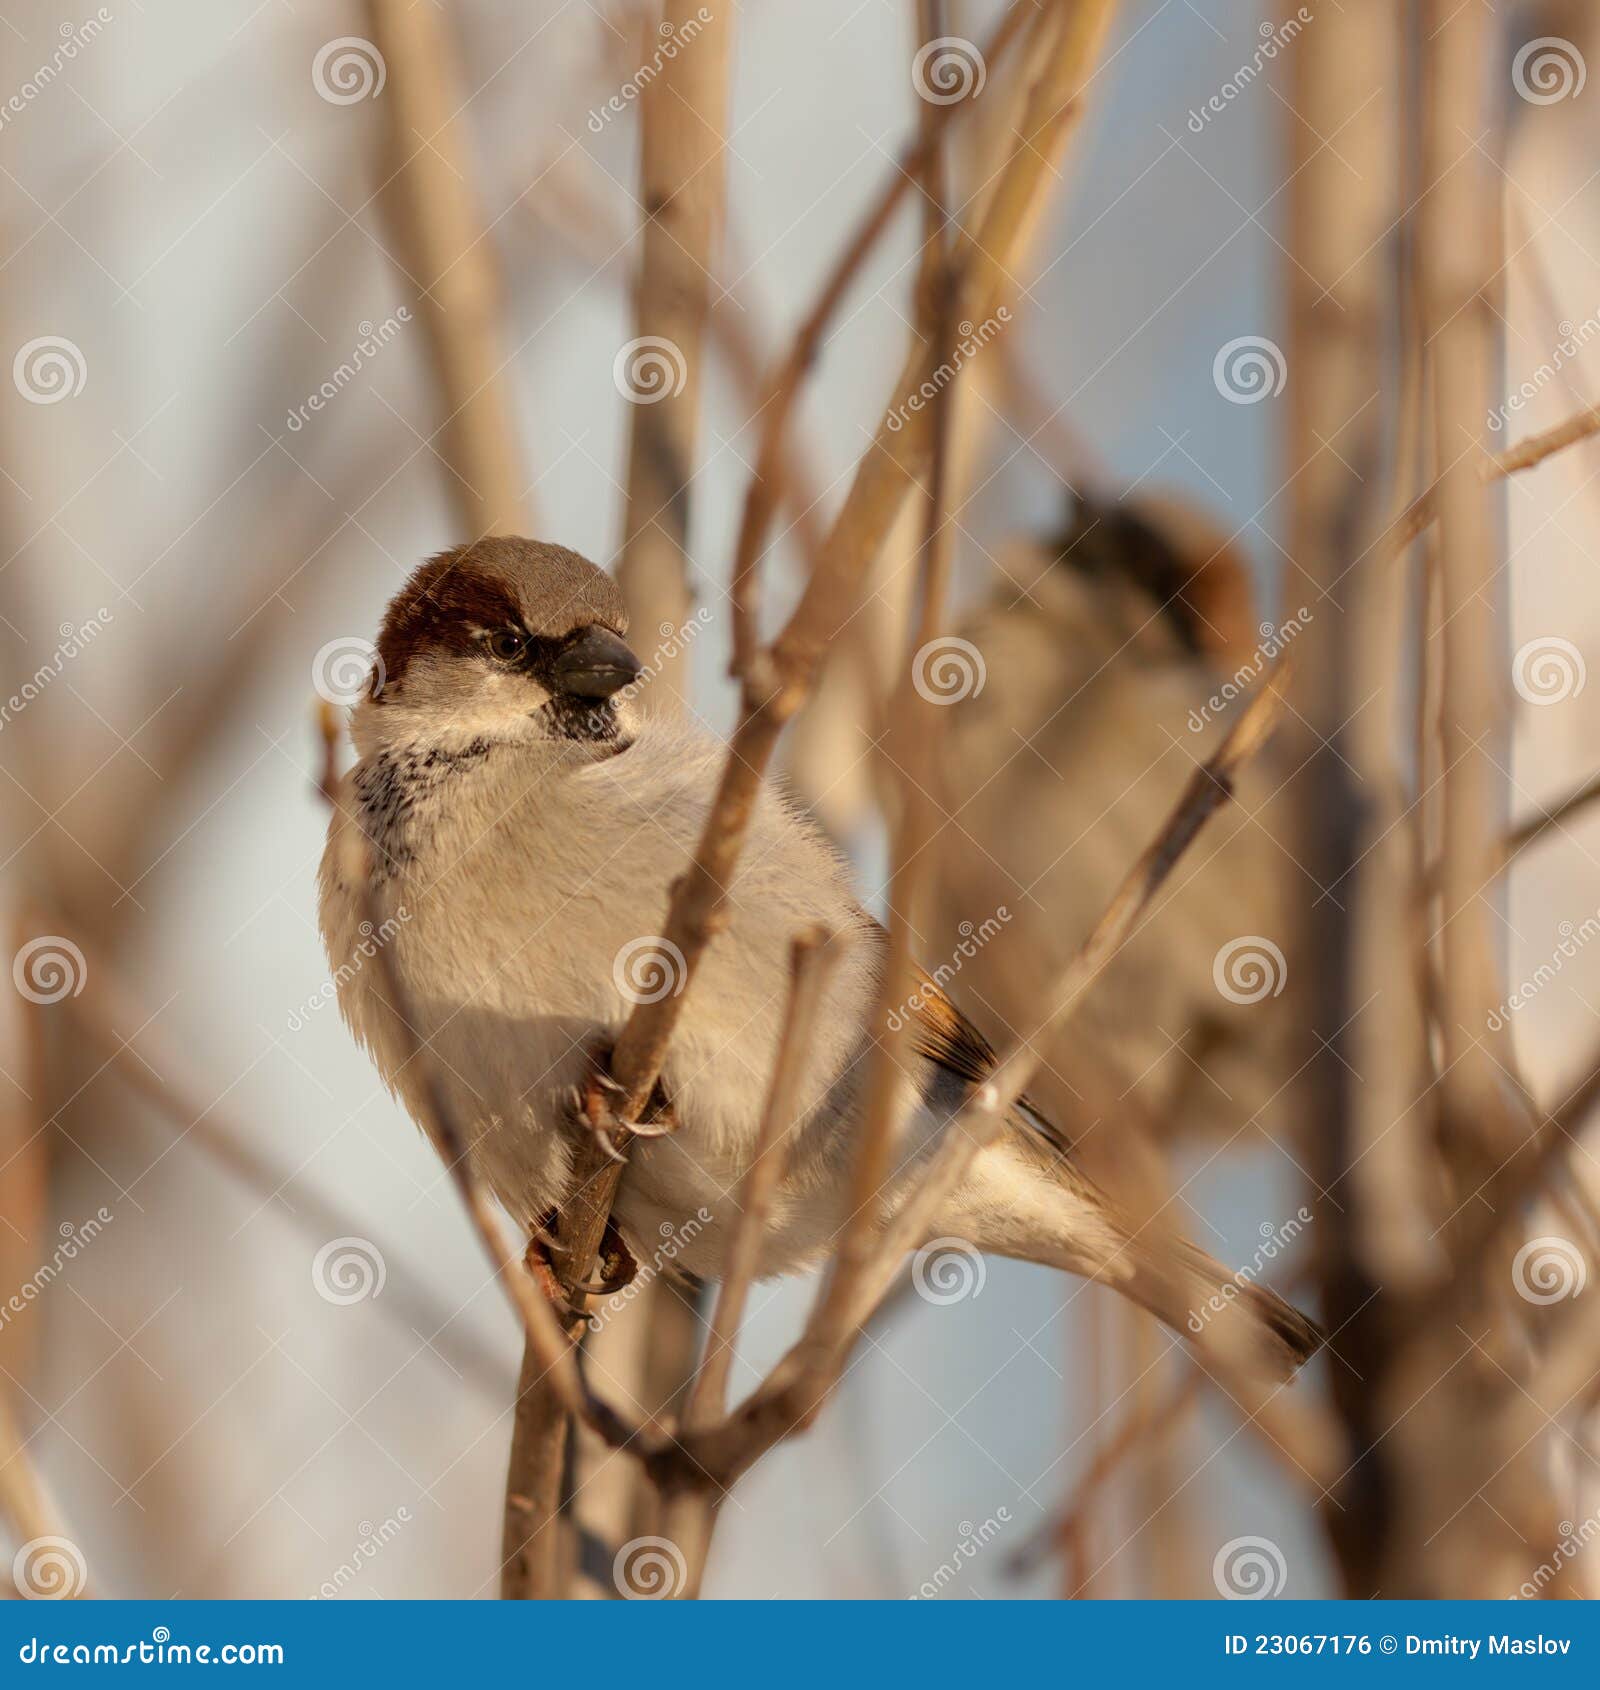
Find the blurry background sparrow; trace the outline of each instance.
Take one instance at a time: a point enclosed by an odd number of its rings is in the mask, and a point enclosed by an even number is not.
[[[625,643],[622,600],[611,579],[577,554],[553,545],[497,537],[423,564],[387,610],[370,693],[352,714],[358,762],[346,780],[322,865],[321,922],[345,1017],[387,1081],[420,1121],[419,1080],[377,975],[355,957],[375,878],[376,908],[395,916],[389,952],[438,1082],[498,1198],[529,1228],[547,1220],[563,1198],[576,1129],[572,1102],[643,990],[675,990],[674,959],[654,941],[672,879],[685,868],[713,795],[725,749],[699,728],[640,715],[629,696],[642,667]],[[777,788],[760,799],[729,899],[729,924],[705,952],[661,1078],[674,1132],[634,1142],[614,1213],[625,1240],[649,1240],[704,1210],[713,1218],[684,1241],[678,1264],[698,1276],[718,1274],[776,1055],[788,986],[790,938],[805,925],[827,928],[839,953],[819,1016],[799,1118],[760,1264],[764,1274],[798,1271],[821,1261],[848,1211],[860,1079],[870,1042],[884,933],[859,905],[842,858]],[[929,1236],[958,1235],[980,1248],[1108,1280],[1176,1328],[1226,1285],[1263,1361],[1278,1370],[1305,1357],[1318,1341],[1313,1325],[1261,1287],[1235,1288],[1228,1270],[1148,1217],[1136,1223],[1082,1173],[1061,1134],[1030,1105],[982,1155]],[[910,1006],[917,1056],[902,1081],[897,1165],[882,1196],[892,1206],[954,1110],[994,1063],[989,1045],[931,981]]]
[[[1086,936],[1128,869],[1228,728],[1231,698],[1263,669],[1278,638],[1258,621],[1246,561],[1229,538],[1186,501],[1076,499],[1062,533],[1001,550],[1002,584],[958,632],[973,650],[974,683],[951,707],[938,764],[943,815],[931,953],[956,959],[968,1008],[987,1033],[1033,1032],[1038,1002]],[[1078,1137],[1102,1121],[1118,1138],[1140,1124],[1160,1140],[1201,1137],[1217,1145],[1256,1127],[1271,1132],[1292,1067],[1294,994],[1287,895],[1300,871],[1276,835],[1288,837],[1282,769],[1270,745],[1241,772],[1236,794],[1176,868],[1144,923],[1108,966],[1047,1060],[1036,1089]]]

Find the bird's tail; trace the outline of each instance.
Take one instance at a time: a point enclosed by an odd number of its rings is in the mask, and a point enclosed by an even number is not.
[[[1280,1378],[1292,1375],[1326,1340],[1321,1328],[1276,1293],[1242,1273],[1234,1273],[1198,1247],[1181,1238],[1159,1237],[1147,1242],[1131,1236],[1119,1254],[1131,1268],[1118,1287],[1180,1335],[1203,1346],[1209,1342]]]

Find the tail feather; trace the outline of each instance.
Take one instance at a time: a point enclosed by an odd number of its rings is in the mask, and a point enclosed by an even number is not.
[[[1148,1244],[1132,1237],[1126,1247],[1133,1260],[1133,1271],[1121,1288],[1180,1335],[1203,1344],[1209,1336],[1227,1348],[1242,1341],[1255,1360],[1278,1377],[1290,1377],[1326,1340],[1321,1328],[1274,1291],[1230,1270],[1198,1247],[1180,1239],[1160,1238]]]

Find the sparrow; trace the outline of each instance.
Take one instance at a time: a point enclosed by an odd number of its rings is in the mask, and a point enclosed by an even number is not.
[[[596,1066],[640,999],[684,990],[683,965],[658,935],[672,882],[688,865],[715,792],[726,748],[700,726],[637,707],[645,667],[627,643],[623,597],[610,577],[575,551],[534,540],[494,536],[431,558],[416,570],[384,614],[368,689],[350,714],[356,762],[343,778],[320,871],[320,924],[345,1020],[391,1090],[429,1131],[421,1062],[443,1095],[477,1169],[503,1205],[537,1237],[564,1198]],[[672,1237],[676,1266],[699,1279],[718,1276],[737,1221],[737,1193],[753,1152],[786,1012],[793,935],[821,927],[837,953],[820,1005],[786,1163],[758,1264],[763,1276],[801,1272],[824,1260],[848,1217],[866,1058],[873,1045],[886,935],[858,901],[845,861],[781,788],[765,782],[727,898],[727,926],[710,941],[687,994],[661,1077],[657,1111],[673,1128],[631,1141],[612,1219],[636,1258]],[[1221,1295],[1239,1316],[1253,1362],[1283,1375],[1317,1346],[1316,1326],[1271,1293],[1236,1278],[1200,1249],[1131,1219],[1080,1170],[1067,1140],[1026,1102],[982,1154],[929,1235],[1112,1283],[1178,1330],[1194,1333],[1193,1311]],[[955,1113],[996,1064],[990,1044],[927,977],[909,1005],[915,1051],[900,1075],[897,1154],[881,1200],[892,1211]],[[365,965],[373,913],[422,1054],[400,1026],[380,969]]]
[[[929,951],[958,958],[972,1011],[986,1031],[1036,1027],[1036,1003],[1087,936],[1136,854],[1153,839],[1199,765],[1216,749],[1231,722],[1230,708],[1308,618],[1297,610],[1276,629],[1257,620],[1247,563],[1229,538],[1188,502],[1076,498],[1060,533],[1001,549],[1004,580],[989,602],[960,627],[971,681],[952,702],[938,764],[943,815]],[[1080,1133],[1110,1106],[1114,1132],[1133,1108],[1157,1141],[1227,1141],[1247,1129],[1271,1132],[1296,1063],[1290,896],[1296,878],[1282,771],[1270,745],[1238,777],[1234,798],[1179,863],[1142,926],[1109,963],[1057,1050],[1049,1103]],[[986,944],[961,939],[1002,905],[1009,918]]]

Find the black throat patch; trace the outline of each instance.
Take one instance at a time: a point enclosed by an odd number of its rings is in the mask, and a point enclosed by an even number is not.
[[[418,805],[454,775],[483,761],[490,748],[488,740],[476,739],[457,751],[430,749],[381,750],[359,765],[354,775],[354,787],[362,828],[372,848],[374,882],[379,884],[416,861],[415,815]]]

